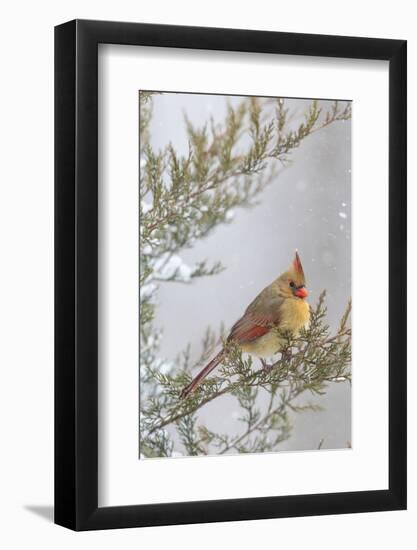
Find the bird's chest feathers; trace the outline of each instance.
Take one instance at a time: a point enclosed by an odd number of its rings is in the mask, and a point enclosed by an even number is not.
[[[296,337],[300,330],[308,324],[310,317],[310,311],[308,303],[303,300],[297,299],[287,299],[282,303],[280,310],[280,319],[279,328],[282,330],[287,330],[293,332]]]
[[[308,324],[310,317],[310,312],[309,305],[303,300],[288,299],[283,302],[280,307],[280,320],[278,326],[279,330],[292,332],[296,338],[300,330]],[[241,346],[243,351],[262,357],[269,357],[277,353],[283,343],[283,339],[279,335],[278,331],[272,330],[254,341],[248,342]]]

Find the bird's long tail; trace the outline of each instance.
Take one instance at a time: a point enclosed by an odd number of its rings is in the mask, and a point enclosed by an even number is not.
[[[224,355],[223,350],[222,350],[208,363],[186,387],[182,390],[180,395],[180,399],[184,399],[188,397],[197,387],[222,360]]]

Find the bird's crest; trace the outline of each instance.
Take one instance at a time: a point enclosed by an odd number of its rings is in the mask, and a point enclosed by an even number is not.
[[[300,258],[296,250],[294,258],[290,267],[287,273],[287,276],[291,277],[297,285],[305,284],[305,277],[303,269]]]
[[[296,251],[292,266],[293,266],[294,271],[298,274],[303,278],[304,278],[304,274],[302,266],[299,255],[298,256],[298,251]]]

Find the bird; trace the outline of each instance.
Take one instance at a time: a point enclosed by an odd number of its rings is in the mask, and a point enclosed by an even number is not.
[[[225,344],[235,343],[241,351],[257,357],[261,360],[263,367],[267,367],[266,359],[281,351],[282,347],[285,341],[281,333],[288,332],[297,337],[302,329],[308,326],[310,318],[310,306],[305,299],[308,295],[305,277],[298,251],[295,251],[295,255],[290,267],[270,284],[262,290],[248,306],[243,315],[232,327]],[[180,393],[180,399],[185,399],[196,390],[201,383],[224,359],[226,352],[224,348],[210,361]]]

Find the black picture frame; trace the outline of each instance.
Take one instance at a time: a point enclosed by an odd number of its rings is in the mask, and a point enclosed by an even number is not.
[[[76,530],[85,530],[332,514],[406,509],[406,41],[212,28],[204,28],[96,21],[75,20],[55,27],[55,523]],[[98,43],[201,49],[232,51],[380,60],[389,61],[389,421],[389,488],[385,490],[238,499],[110,507],[98,507],[98,313]]]

